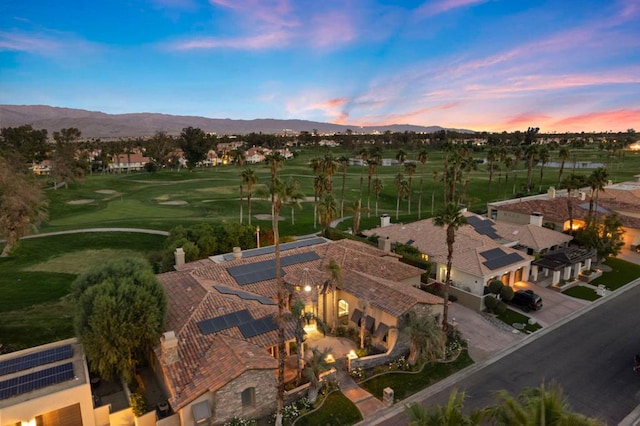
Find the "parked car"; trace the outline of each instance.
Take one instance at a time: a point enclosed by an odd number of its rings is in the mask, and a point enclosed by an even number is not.
[[[520,307],[523,311],[528,312],[531,310],[540,310],[543,306],[542,298],[531,290],[519,290],[514,293],[513,299],[509,302],[515,305]]]

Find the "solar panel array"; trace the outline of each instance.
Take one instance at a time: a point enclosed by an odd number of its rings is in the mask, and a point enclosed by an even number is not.
[[[280,250],[284,251],[296,248],[307,247],[313,245],[325,243],[327,241],[323,238],[319,237],[309,238],[298,240],[292,242],[284,243],[280,245]],[[242,253],[243,258],[249,258],[266,254],[274,253],[275,247],[273,246],[268,246],[260,248],[247,250]],[[223,255],[224,260],[229,261],[233,260],[235,256],[231,253]]]
[[[479,253],[479,254],[487,260],[482,264],[491,270],[495,270],[512,264],[522,260],[524,258],[517,253],[512,253],[508,254],[500,248],[495,248]]]
[[[261,296],[254,293],[247,292],[220,285],[214,285],[213,287],[218,291],[223,294],[231,294],[239,297],[244,300],[255,300],[259,302],[264,305],[276,305],[275,301],[267,297]]]
[[[485,235],[492,239],[499,239],[500,237],[497,233],[491,220],[485,220],[479,217],[475,216],[471,216],[467,218],[467,222],[471,225],[478,234]]]
[[[249,338],[274,330],[278,328],[277,322],[270,316],[265,316],[267,317],[260,318],[247,323],[242,324],[238,325],[241,332],[245,338]]]
[[[69,380],[74,379],[74,373],[73,364],[72,362],[52,367],[6,380],[0,382],[0,400],[7,399],[17,395],[29,392]]]
[[[228,273],[232,276],[239,285],[245,285],[276,278],[275,260],[264,260],[266,261],[257,262],[244,265],[229,267],[227,269]],[[281,267],[312,261],[321,258],[317,253],[311,251],[309,252],[301,253],[281,258]],[[284,275],[284,271],[280,272]]]
[[[252,321],[253,319],[248,310],[243,310],[230,313],[198,322],[197,324],[202,334],[210,334],[245,323]]]
[[[42,365],[44,365],[73,357],[73,350],[71,344],[62,346],[22,356],[0,362],[0,376],[25,370]]]

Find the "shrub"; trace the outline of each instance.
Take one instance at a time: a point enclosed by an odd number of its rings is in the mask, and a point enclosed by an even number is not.
[[[257,424],[256,420],[251,419],[247,419],[235,417],[228,422],[224,423],[224,426],[257,426]]]
[[[505,301],[509,301],[513,299],[514,293],[513,289],[512,288],[508,286],[504,286],[500,291],[500,295],[501,299]]]
[[[494,312],[499,315],[500,315],[504,314],[507,310],[508,308],[505,302],[501,301],[500,300],[494,309]]]
[[[488,311],[493,312],[493,311],[499,303],[497,299],[493,295],[489,295],[485,297],[485,305],[488,310]]]
[[[488,286],[490,293],[498,295],[501,291],[504,286],[504,284],[499,280],[492,280],[489,284]]]
[[[142,394],[136,392],[131,394],[130,399],[130,403],[134,416],[139,417],[146,413],[146,403]]]

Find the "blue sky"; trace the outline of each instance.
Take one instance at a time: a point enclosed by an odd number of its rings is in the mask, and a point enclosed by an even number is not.
[[[416,1],[367,0],[316,1],[272,0],[195,0],[59,1],[5,0],[0,3],[0,104],[40,104],[113,113],[150,112],[218,118],[246,119],[263,118],[300,119],[353,125],[416,124],[493,131],[515,131],[538,126],[543,132],[640,130],[640,0],[438,0]]]

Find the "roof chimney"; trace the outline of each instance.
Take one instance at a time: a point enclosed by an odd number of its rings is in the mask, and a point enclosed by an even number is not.
[[[530,216],[530,224],[533,225],[537,226],[542,227],[543,221],[543,217],[542,213],[538,212],[533,212]]]
[[[241,259],[242,257],[242,252],[241,247],[236,247],[238,246],[234,247],[233,248],[233,258],[236,259]]]
[[[185,264],[185,254],[182,247],[176,248],[176,249],[174,253],[175,263],[175,269],[179,269],[181,267]]]
[[[383,238],[382,237],[378,239],[378,248],[386,252],[390,252],[391,250],[391,242],[388,236]]]
[[[167,364],[172,364],[179,360],[178,345],[178,340],[176,336],[174,331],[170,331],[163,333],[161,340],[162,353],[164,360]]]
[[[380,216],[381,222],[381,227],[391,226],[390,225],[390,216],[387,214],[383,214]]]

